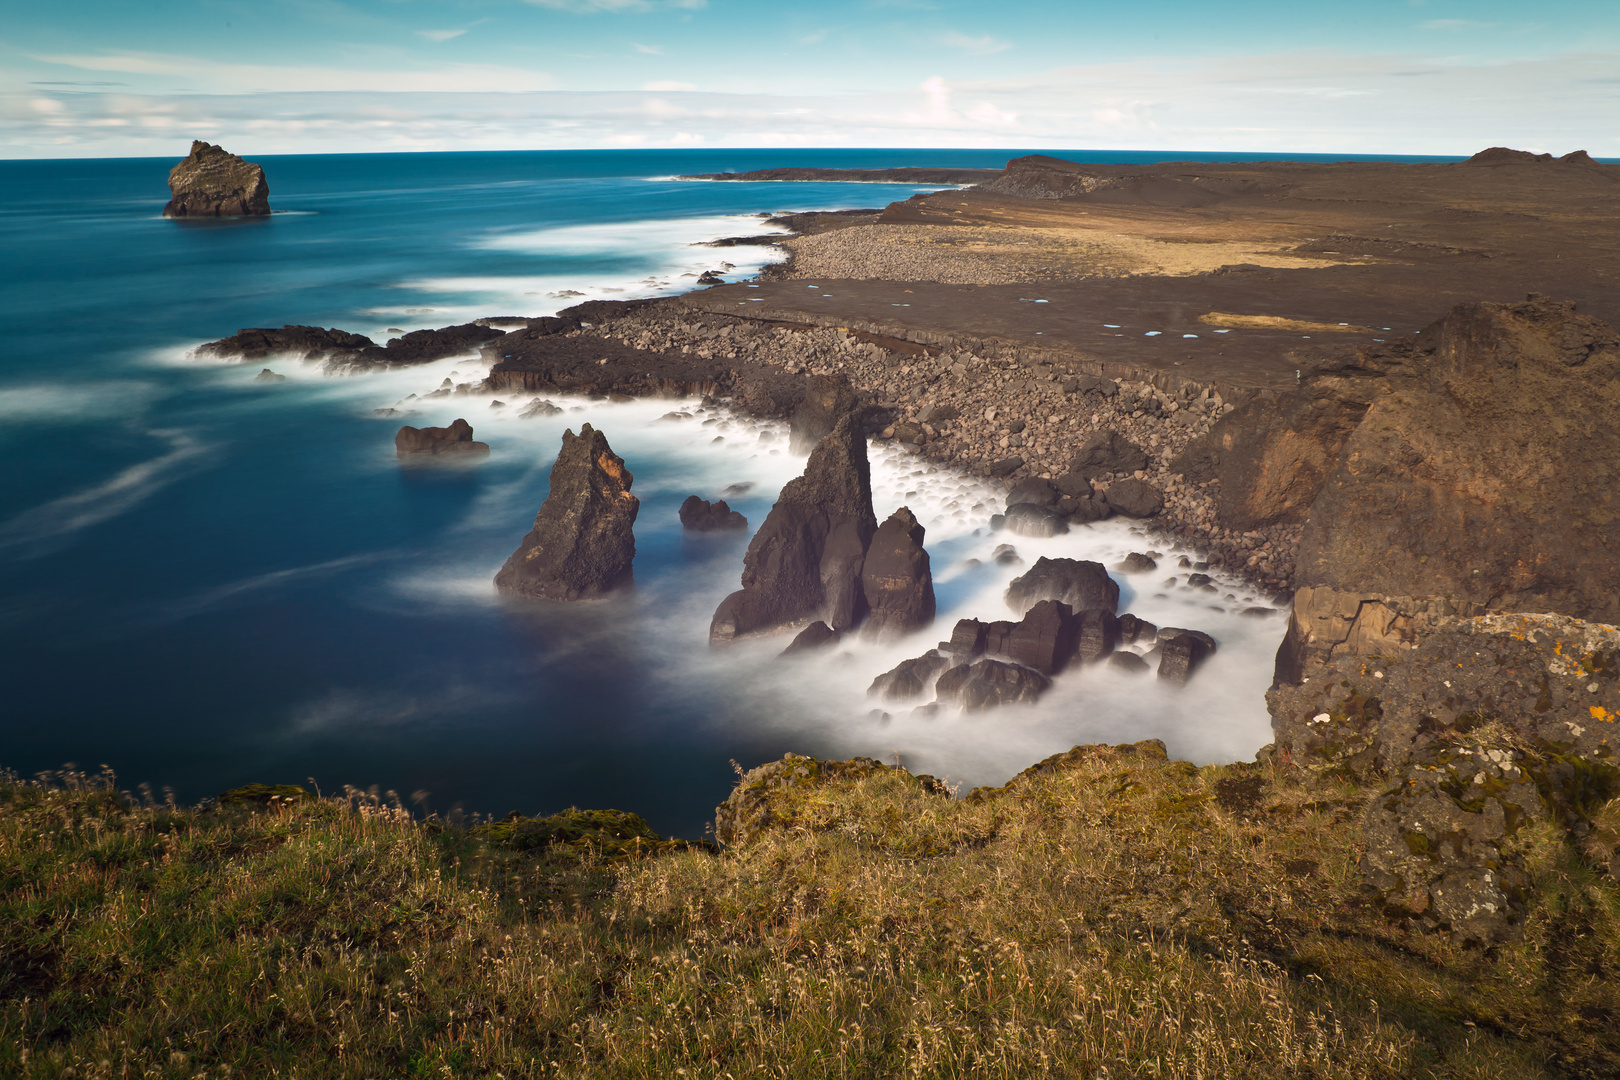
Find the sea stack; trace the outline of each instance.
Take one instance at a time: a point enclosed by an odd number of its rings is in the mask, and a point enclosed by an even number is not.
[[[634,478],[620,457],[612,452],[604,435],[585,423],[576,437],[571,429],[564,432],[562,448],[550,472],[550,489],[532,528],[493,580],[499,590],[537,599],[571,601],[601,598],[633,583],[632,565],[635,553],[633,526],[639,510],[639,500],[629,492]]]
[[[271,212],[268,200],[269,188],[262,166],[248,162],[216,145],[194,140],[189,156],[170,170],[169,182],[172,198],[163,210],[163,217],[250,217],[269,216]]]
[[[820,619],[838,633],[854,627],[866,616],[867,606],[861,580],[867,549],[878,529],[871,501],[870,473],[865,440],[857,413],[845,413],[811,453],[804,474],[788,483],[752,540],[745,555],[741,589],[722,601],[711,622],[710,641],[715,644],[752,634],[802,625]]]
[[[473,440],[474,430],[464,418],[459,418],[447,427],[417,428],[403,425],[395,435],[396,454],[401,457],[423,455],[429,456],[466,454],[481,455],[488,454],[490,450],[488,443]]]
[[[923,546],[925,530],[907,507],[901,507],[880,526],[868,549],[862,571],[862,588],[870,609],[870,615],[863,632],[874,639],[885,640],[926,627],[935,620],[936,606],[929,556]]]

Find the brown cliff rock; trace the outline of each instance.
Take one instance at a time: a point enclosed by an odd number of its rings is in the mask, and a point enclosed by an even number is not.
[[[168,181],[172,198],[163,210],[163,217],[236,217],[269,216],[271,212],[268,200],[269,187],[262,168],[216,146],[200,141],[194,141],[189,155],[171,170]]]
[[[600,598],[633,583],[632,565],[635,553],[633,529],[640,501],[629,492],[634,478],[620,457],[612,452],[603,434],[585,423],[577,436],[570,429],[563,433],[562,448],[550,473],[550,490],[530,532],[494,578],[498,589],[537,599],[574,601]]]

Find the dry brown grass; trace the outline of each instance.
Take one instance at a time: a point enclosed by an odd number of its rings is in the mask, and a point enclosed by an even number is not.
[[[1389,924],[1365,902],[1357,873],[1356,820],[1364,790],[1303,790],[1287,775],[1256,768],[1195,768],[1142,753],[1097,751],[964,801],[932,793],[906,773],[883,769],[785,788],[770,797],[775,824],[721,857],[694,851],[623,861],[582,845],[520,852],[497,842],[500,832],[423,823],[374,795],[275,804],[268,811],[184,809],[122,798],[108,782],[76,776],[0,784],[0,1076],[156,1076],[989,1077],[1506,1077],[1609,1075],[1616,1043],[1601,1014],[1614,1005],[1615,891],[1556,836],[1533,837],[1535,873],[1547,892],[1524,942],[1485,956]]]

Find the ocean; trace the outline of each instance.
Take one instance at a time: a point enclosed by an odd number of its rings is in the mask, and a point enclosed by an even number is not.
[[[1213,596],[1125,578],[1122,610],[1215,634],[1222,649],[1184,692],[1100,670],[1068,675],[1039,707],[926,719],[864,697],[872,676],[942,639],[957,616],[1008,617],[999,594],[1016,571],[989,558],[1009,538],[1026,565],[1043,553],[1115,560],[1152,543],[1121,521],[1042,541],[991,535],[984,525],[997,500],[988,486],[877,445],[872,449],[878,518],[906,503],[927,526],[942,611],[936,627],[899,644],[782,663],[779,640],[710,652],[708,614],[737,583],[746,537],[685,537],[675,511],[686,495],[725,496],[756,526],[803,461],[788,454],[783,424],[743,420],[692,401],[560,402],[562,416],[522,421],[482,396],[409,403],[418,427],[466,417],[493,453],[463,468],[401,468],[391,446],[399,422],[372,411],[484,371],[474,356],[384,374],[332,379],[295,362],[270,361],[285,382],[255,381],[259,367],[196,361],[191,349],[244,327],[316,323],[386,337],[484,316],[547,314],[583,299],[675,294],[729,260],[728,281],[755,274],[770,250],[692,246],[705,239],[760,231],[759,212],[881,205],[925,189],[902,185],[687,183],[672,175],[793,165],[998,167],[1020,151],[708,150],[263,157],[276,213],[268,221],[178,222],[160,219],[172,159],[0,161],[0,434],[8,466],[0,475],[0,646],[7,688],[0,718],[0,765],[26,775],[73,765],[194,801],[251,781],[379,788],[429,812],[546,814],[571,805],[635,810],[664,832],[697,838],[743,768],[791,752],[882,757],[963,785],[1001,782],[1025,765],[1080,742],[1164,738],[1174,753],[1202,761],[1246,758],[1270,737],[1262,698],[1283,620],[1239,618],[1237,609],[1264,601],[1229,581]],[[599,427],[637,478],[637,591],[612,602],[561,607],[498,598],[489,579],[534,521],[563,428]],[[1234,155],[1090,153],[1058,156],[1117,161],[1231,159]]]

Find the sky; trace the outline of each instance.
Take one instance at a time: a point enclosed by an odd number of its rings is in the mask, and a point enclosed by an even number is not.
[[[960,147],[1467,154],[1492,145],[1620,158],[1620,3],[1615,0],[1126,0],[360,0],[0,0],[0,158],[177,156],[200,137],[242,154],[641,147]]]

